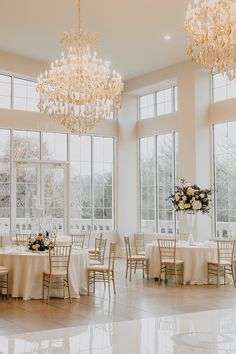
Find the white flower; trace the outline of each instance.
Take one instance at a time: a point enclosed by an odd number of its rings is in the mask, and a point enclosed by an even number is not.
[[[180,200],[180,196],[178,192],[175,197],[175,200],[178,201]]]
[[[202,204],[201,201],[194,201],[192,204],[193,209],[196,210],[200,210],[202,208]]]
[[[195,191],[192,187],[188,187],[187,189],[187,193],[188,195],[192,195],[192,197],[195,193]]]
[[[180,209],[184,209],[185,207],[185,203],[181,200],[179,203],[179,207]]]
[[[182,198],[183,201],[186,201],[187,199],[186,195],[185,197],[184,195]]]
[[[36,250],[36,245],[32,245],[32,249]]]
[[[200,198],[204,198],[205,196],[204,192],[203,194],[202,192],[200,195]]]
[[[190,204],[188,203],[187,202],[184,206],[185,209],[189,209],[190,208]]]

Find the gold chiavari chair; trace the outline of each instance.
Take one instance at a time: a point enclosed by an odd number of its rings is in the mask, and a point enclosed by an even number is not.
[[[16,245],[19,246],[27,244],[28,241],[31,236],[30,234],[17,234],[16,232]]]
[[[49,248],[49,270],[43,272],[43,300],[45,297],[45,288],[49,289],[48,290],[48,295],[47,299],[49,305],[51,293],[51,289],[63,289],[65,295],[65,288],[67,288],[69,297],[70,303],[72,302],[71,296],[69,276],[69,266],[70,262],[71,252],[72,245],[56,245],[52,248]]]
[[[51,247],[56,245],[57,239],[57,233],[55,233],[57,232],[53,233],[49,236],[49,240]]]
[[[143,271],[143,278],[144,276],[145,270],[147,274],[147,279],[149,279],[149,261],[147,257],[143,255],[138,254],[132,255],[131,252],[129,237],[125,235],[124,239],[126,252],[126,279],[128,274],[128,268],[130,271],[130,281],[131,279],[132,270],[133,268],[136,272],[136,269],[142,269]]]
[[[84,244],[84,248],[88,248],[89,250],[90,240],[91,234],[91,230],[82,230],[81,235],[82,233],[85,237]]]
[[[95,293],[95,283],[98,282],[103,282],[105,287],[108,282],[109,294],[110,297],[110,282],[112,282],[113,284],[114,295],[116,293],[115,282],[114,266],[115,262],[116,244],[117,243],[110,243],[109,260],[107,265],[90,265],[88,268],[88,296],[89,294],[89,289],[91,284],[93,284],[93,288]]]
[[[90,248],[89,251],[90,260],[98,260],[99,256],[100,251],[101,253],[101,247],[103,236],[103,235],[104,234],[100,233],[99,237],[95,237],[95,244],[94,248]]]
[[[100,265],[104,264],[104,260],[106,247],[107,239],[102,239],[98,238],[100,239],[95,239],[95,244],[98,250],[95,254],[90,255],[90,265],[95,265],[100,264]]]
[[[177,241],[188,241],[189,235],[190,234],[179,233],[177,236]]]
[[[235,244],[236,240],[218,240],[216,241],[217,245],[217,260],[209,261],[208,260],[207,264],[208,284],[210,284],[210,278],[215,277],[216,279],[216,284],[218,288],[220,285],[220,277],[223,276],[224,280],[224,285],[226,282],[226,274],[231,275],[234,283],[234,287],[236,287],[236,284],[234,270],[234,260]]]
[[[181,282],[183,285],[184,281],[184,262],[185,261],[176,259],[176,239],[160,239],[159,237],[158,242],[159,249],[160,255],[160,277],[159,279],[161,283],[161,279],[162,273],[165,273],[165,280],[167,280],[168,276],[174,276],[175,278],[176,286],[178,286],[178,279],[179,275],[181,278]]]
[[[8,299],[9,292],[8,287],[8,277],[9,271],[7,267],[1,266],[0,267],[0,288],[2,296],[5,294]]]
[[[85,234],[77,234],[79,235],[72,234],[71,237],[71,241],[72,245],[74,245],[78,246],[82,248],[84,247],[85,238]]]
[[[138,255],[144,255],[145,257],[145,249],[144,234],[142,233],[138,233],[134,234],[134,242],[137,256]]]

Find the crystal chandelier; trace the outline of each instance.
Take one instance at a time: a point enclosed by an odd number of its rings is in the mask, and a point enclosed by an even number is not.
[[[226,73],[229,79],[232,80],[236,78],[236,0],[195,0],[193,7],[190,2],[184,26],[188,36],[189,44],[187,52],[188,56],[194,61],[207,69],[212,73]]]
[[[38,78],[37,90],[40,96],[39,107],[40,111],[49,115],[54,120],[58,122],[70,132],[74,134],[84,134],[93,128],[100,122],[105,119],[109,119],[112,113],[116,111],[121,105],[121,94],[123,90],[123,83],[120,74],[110,69],[110,62],[98,58],[96,52],[92,53],[92,48],[96,41],[96,34],[85,32],[80,27],[80,0],[78,0],[78,24],[77,33],[68,32],[63,35],[61,43],[66,45],[67,49],[64,54],[62,51],[60,59],[52,63],[50,69],[41,74]]]

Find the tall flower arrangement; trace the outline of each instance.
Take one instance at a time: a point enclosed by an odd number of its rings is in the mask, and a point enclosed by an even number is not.
[[[195,185],[190,185],[183,179],[180,180],[180,185],[175,186],[175,193],[170,196],[174,210],[177,212],[195,213],[200,212],[203,214],[209,213],[211,205],[211,197],[212,191],[209,189],[201,189],[198,185],[194,184]]]

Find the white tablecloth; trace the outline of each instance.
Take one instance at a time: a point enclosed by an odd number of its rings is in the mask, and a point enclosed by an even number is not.
[[[17,248],[12,248],[10,249],[0,249],[0,265],[8,267],[9,271],[9,292],[12,297],[21,297],[25,300],[32,299],[42,299],[42,283],[43,271],[48,270],[49,264],[49,257],[48,253],[42,252],[36,253]],[[69,271],[72,297],[79,297],[80,294],[83,295],[87,294],[87,268],[89,264],[89,259],[88,250],[84,249],[77,249],[72,251],[70,263],[70,273]],[[60,288],[59,290],[54,290],[53,295],[57,296],[61,296]]]
[[[187,243],[181,245],[177,245],[176,250],[176,259],[180,259],[184,261],[184,283],[189,284],[207,284],[207,261],[213,260],[217,260],[217,250],[215,244],[209,245],[199,243],[195,243],[195,245],[191,246]],[[158,244],[146,244],[146,255],[149,257],[150,277],[159,278],[160,274],[160,256]]]

